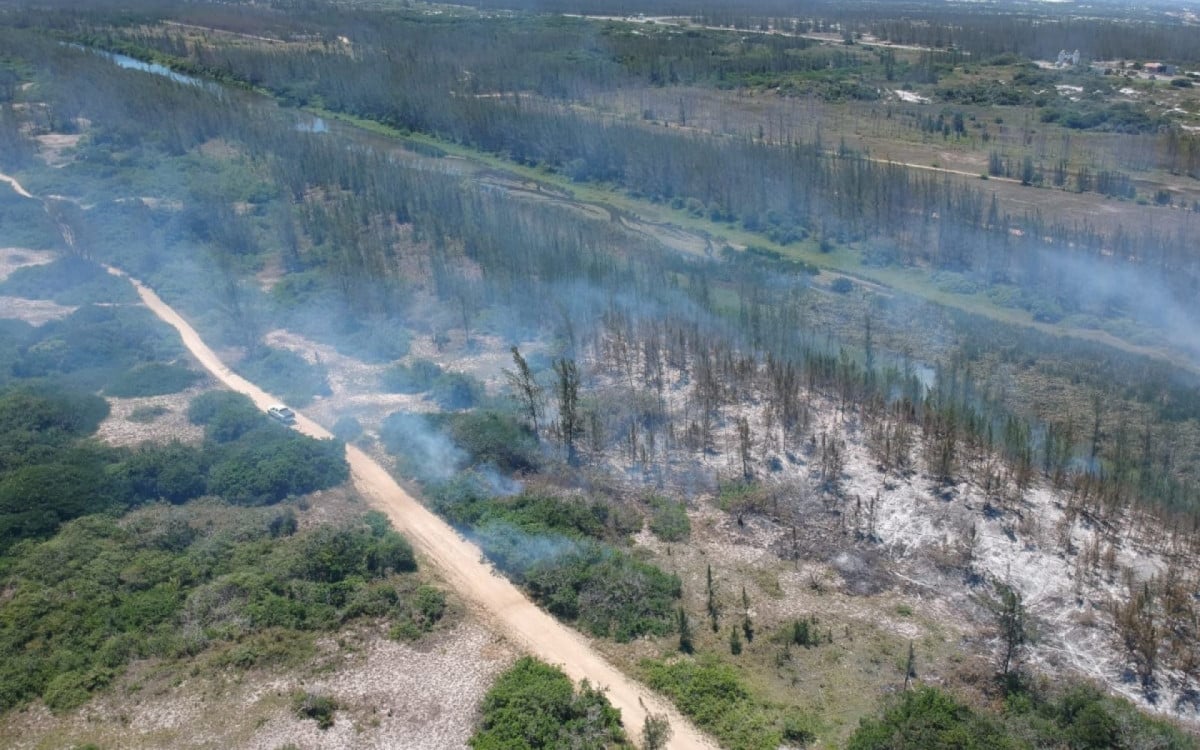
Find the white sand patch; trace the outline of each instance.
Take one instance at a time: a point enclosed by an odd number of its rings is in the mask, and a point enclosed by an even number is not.
[[[6,278],[14,271],[19,268],[32,265],[43,265],[52,262],[56,257],[55,253],[49,251],[10,247],[0,247],[0,280]]]
[[[129,398],[109,397],[110,414],[101,424],[96,436],[114,446],[134,446],[147,441],[157,444],[162,444],[175,440],[194,444],[201,443],[204,435],[203,427],[191,424],[187,418],[187,407],[192,398],[212,388],[212,383],[206,379],[198,385],[178,393],[147,397]],[[165,410],[145,423],[131,419],[135,410]]]
[[[39,155],[48,166],[56,168],[64,167],[72,161],[72,155],[66,152],[76,147],[83,136],[79,134],[59,134],[54,133],[36,136],[36,140],[39,145]]]
[[[39,326],[49,321],[63,318],[75,311],[77,307],[60,305],[50,300],[36,300],[17,297],[0,296],[0,318],[17,319],[22,320],[35,326]]]

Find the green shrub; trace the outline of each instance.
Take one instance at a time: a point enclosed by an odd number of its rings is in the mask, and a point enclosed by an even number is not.
[[[600,540],[613,534],[611,513],[603,503],[572,501],[530,491],[509,497],[494,497],[479,478],[468,474],[429,489],[429,501],[454,526],[475,537],[489,560],[510,579],[526,588],[534,599],[558,617],[575,622],[590,633],[623,641],[646,634],[662,635],[673,631],[675,606],[681,592],[679,579]]]
[[[677,542],[685,540],[690,536],[690,523],[685,504],[661,497],[653,497],[651,501],[652,514],[649,526],[650,530],[661,540],[667,542]]]
[[[464,373],[452,372],[446,372],[438,378],[431,387],[429,397],[442,408],[448,410],[460,410],[469,409],[480,403],[484,395],[484,388],[478,380]]]
[[[570,747],[617,748],[630,747],[621,726],[620,712],[611,706],[601,690],[592,688],[585,680],[576,692],[571,680],[559,669],[527,656],[520,659],[498,678],[484,698],[480,726],[468,744],[476,750],[509,750],[513,748],[565,748]]]
[[[411,365],[397,364],[390,367],[381,374],[380,381],[381,386],[386,392],[415,394],[429,390],[438,378],[442,376],[443,372],[440,366],[431,361],[422,359],[415,359]]]
[[[191,423],[204,425],[206,440],[217,443],[230,443],[253,431],[267,427],[274,426],[250,399],[240,394],[224,391],[211,391],[197,396],[189,405],[188,416]]]
[[[300,495],[338,485],[349,479],[349,468],[346,462],[344,445],[338,440],[316,440],[279,426],[269,423],[210,451],[211,465],[208,476],[208,491],[238,505],[259,505],[279,502],[290,496]]]
[[[124,398],[154,396],[175,393],[187,389],[200,379],[200,374],[184,366],[154,362],[137,365],[114,378],[105,389],[107,395]]]
[[[536,439],[528,428],[511,415],[491,410],[476,410],[448,416],[448,434],[456,445],[466,451],[473,465],[488,465],[506,473],[522,473],[536,471],[540,465],[540,449]]]
[[[945,692],[933,687],[922,687],[903,693],[895,704],[879,719],[863,719],[847,745],[848,750],[892,750],[896,748],[919,748],[931,750],[976,750],[1012,748],[1018,747],[995,721],[980,716]]]
[[[335,437],[345,442],[350,442],[360,437],[363,433],[363,428],[361,424],[355,417],[348,415],[344,415],[339,417],[331,430]]]
[[[315,720],[318,728],[324,730],[331,728],[334,724],[334,715],[338,708],[337,702],[332,698],[326,695],[311,693],[304,691],[293,695],[292,705],[294,713],[300,718],[306,718]]]
[[[439,589],[423,584],[415,593],[413,610],[420,627],[425,630],[429,630],[441,620],[445,614],[447,605],[445,593]]]
[[[117,377],[124,371],[144,362],[169,361],[182,354],[182,347],[176,333],[142,307],[100,306],[89,305],[80,308],[65,318],[48,322],[38,328],[20,349],[16,360],[12,365],[12,374],[19,378],[52,377],[82,391],[97,391]]]
[[[146,445],[135,450],[111,469],[110,473],[122,482],[127,492],[136,503],[164,499],[173,503],[180,503],[204,495],[207,489],[207,467],[203,450],[176,441],[165,445]]]

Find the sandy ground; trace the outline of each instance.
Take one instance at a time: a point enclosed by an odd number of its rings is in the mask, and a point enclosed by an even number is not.
[[[667,715],[673,730],[669,748],[710,748],[715,746],[664,700],[620,672],[587,643],[586,639],[538,608],[514,586],[482,561],[479,549],[463,540],[448,526],[409,495],[380,465],[355,446],[347,446],[347,456],[356,488],[373,505],[387,514],[395,527],[406,536],[458,594],[522,648],[548,662],[559,666],[575,680],[588,679],[591,683],[605,688],[612,704],[621,711],[627,731],[636,738],[649,713]],[[160,318],[178,330],[186,347],[211,374],[231,389],[243,393],[264,409],[279,400],[231,371],[203,341],[190,325],[148,288],[131,279],[144,303]],[[296,429],[315,438],[329,438],[330,432],[298,412]]]
[[[56,256],[53,252],[11,247],[0,247],[0,280],[6,278],[15,270],[25,266],[46,264],[52,262]]]
[[[196,396],[211,388],[213,383],[206,382],[178,393],[148,397],[126,398],[107,397],[111,414],[101,423],[96,436],[114,446],[134,446],[147,441],[160,444],[176,440],[187,443],[199,444],[203,439],[203,428],[190,422],[187,417],[187,408],[190,401]],[[140,409],[152,409],[156,407],[165,411],[161,414],[145,421],[130,419],[134,412]]]
[[[72,155],[68,153],[69,149],[74,149],[82,138],[82,134],[45,134],[36,137],[39,147],[39,155],[49,167],[61,168],[72,161]]]
[[[36,300],[17,297],[0,296],[0,318],[20,319],[35,326],[39,326],[49,321],[63,318],[75,311],[77,307],[60,305],[48,300]]]

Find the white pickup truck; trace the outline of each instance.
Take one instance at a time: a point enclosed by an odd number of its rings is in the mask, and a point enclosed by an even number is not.
[[[285,405],[280,404],[276,404],[268,407],[267,412],[268,416],[281,423],[287,425],[291,425],[295,423],[295,415],[293,411]]]

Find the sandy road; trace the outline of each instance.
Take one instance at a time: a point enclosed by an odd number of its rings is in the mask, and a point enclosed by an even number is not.
[[[384,512],[400,532],[407,536],[417,550],[441,573],[462,598],[482,611],[483,615],[522,648],[544,660],[557,665],[576,681],[584,679],[606,688],[609,700],[620,710],[629,736],[638,738],[647,713],[667,715],[673,729],[670,748],[712,748],[716,746],[660,697],[621,673],[589,645],[585,639],[538,608],[514,586],[481,560],[481,552],[409,495],[378,463],[354,446],[347,446],[347,457],[356,489],[376,508]],[[146,307],[178,331],[186,347],[206,369],[229,388],[250,397],[261,409],[279,400],[229,369],[181,316],[150,289],[111,266],[109,272],[127,279],[133,284]],[[295,429],[314,438],[330,438],[330,432],[298,412]]]
[[[0,173],[0,182],[4,182],[10,185],[10,186],[16,193],[22,197],[32,199],[34,198],[17,180],[7,175]]]

